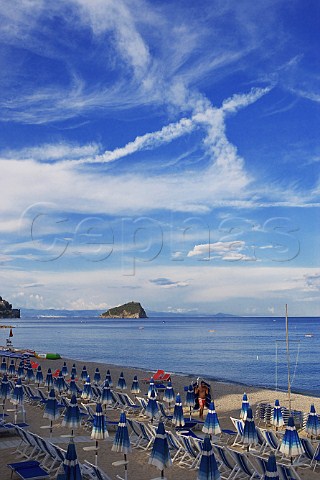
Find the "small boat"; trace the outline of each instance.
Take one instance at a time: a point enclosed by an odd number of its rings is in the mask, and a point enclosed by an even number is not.
[[[37,353],[35,352],[34,354],[36,358],[49,359],[54,360],[59,359],[61,358],[60,354],[56,353]]]
[[[311,333],[310,333],[306,333],[304,336],[307,338],[311,338],[315,335]]]

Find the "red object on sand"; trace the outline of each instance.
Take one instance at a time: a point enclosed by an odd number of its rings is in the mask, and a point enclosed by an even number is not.
[[[12,327],[11,329],[10,327],[10,330],[9,337],[13,337]]]
[[[165,373],[165,371],[161,369],[158,369],[157,371],[152,377],[155,383],[158,382],[169,382],[171,379],[171,374],[169,373]],[[141,380],[144,382],[149,382],[151,378],[146,378]]]

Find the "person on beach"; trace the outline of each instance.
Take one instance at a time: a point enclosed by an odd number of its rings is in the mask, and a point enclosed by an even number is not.
[[[200,385],[198,384],[195,389],[195,394],[198,395],[199,407],[199,418],[201,418],[202,420],[203,416],[204,409],[206,402],[206,396],[208,395],[209,391],[204,381],[201,381]]]

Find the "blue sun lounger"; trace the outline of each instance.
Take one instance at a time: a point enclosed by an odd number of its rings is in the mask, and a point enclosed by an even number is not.
[[[35,461],[25,461],[21,462],[13,463],[6,465],[12,470],[12,474],[15,473],[22,479],[29,480],[42,480],[48,478],[49,474],[41,467],[39,462]]]

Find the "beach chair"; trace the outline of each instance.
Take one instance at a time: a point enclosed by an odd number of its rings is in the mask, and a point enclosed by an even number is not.
[[[274,432],[271,430],[261,430],[262,433],[266,441],[266,445],[264,449],[264,452],[268,449],[274,452],[275,455],[278,454],[279,450],[281,444]]]
[[[279,480],[302,480],[300,476],[296,470],[292,465],[287,465],[281,464],[277,462],[277,468],[279,476]]]
[[[157,402],[159,409],[161,417],[160,416],[161,421],[165,424],[172,421],[173,415],[167,413],[165,406],[162,402]]]
[[[173,453],[173,457],[171,454],[172,462],[173,462],[183,455],[184,448],[177,434],[169,430],[166,430],[167,437],[169,448]]]
[[[126,405],[126,410],[130,413],[134,414],[140,412],[142,407],[139,405],[135,404],[128,394],[126,393],[122,393],[118,395],[121,395]]]
[[[243,446],[243,439],[244,425],[242,420],[241,419],[237,419],[233,417],[230,417],[231,420],[236,430],[237,434],[233,441],[232,446]]]
[[[146,400],[142,397],[137,396],[136,398],[138,402],[139,402],[141,406],[141,410],[139,415],[145,417],[146,415],[145,416],[145,412],[147,405],[147,404]]]
[[[21,462],[10,463],[6,466],[11,469],[12,473],[16,473],[19,477],[23,479],[30,480],[35,479],[39,480],[48,478],[49,474],[40,466],[39,462],[35,461],[25,461]]]
[[[178,433],[181,443],[183,447],[182,455],[178,463],[181,466],[185,466],[190,469],[194,469],[198,467],[200,462],[201,454],[202,450],[200,446],[199,441],[195,441],[194,437],[184,435],[180,433]]]
[[[102,470],[98,466],[94,465],[86,460],[85,460],[83,464],[80,465],[80,469],[82,474],[91,479],[96,480],[111,480],[111,478]]]
[[[225,446],[221,446],[217,444],[213,444],[213,450],[215,454],[219,469],[222,479],[229,479],[233,478],[238,470],[238,466],[236,462],[230,452],[229,448]]]
[[[246,452],[246,455],[249,459],[251,463],[254,467],[256,472],[258,472],[260,476],[261,480],[264,480],[267,469],[268,458],[265,458],[259,455],[255,454],[251,452]]]
[[[270,426],[271,425],[271,421],[273,417],[273,410],[274,410],[273,406],[269,403],[267,403],[265,407],[265,409],[264,422],[266,426]]]
[[[143,450],[148,450],[152,445],[154,441],[155,436],[155,432],[146,424],[142,422],[135,421],[135,424],[140,431],[140,438],[138,442],[137,444],[136,442],[135,448],[140,448]]]
[[[251,480],[256,479],[260,479],[261,475],[257,472],[254,466],[246,454],[235,450],[230,450],[231,455],[233,455],[235,461],[238,467],[238,471],[236,477],[237,478],[239,477],[241,473],[246,477]]]
[[[263,422],[264,424],[265,420],[265,416],[266,406],[269,405],[265,402],[261,402],[257,404],[257,405],[255,413],[255,423],[259,425]]]

